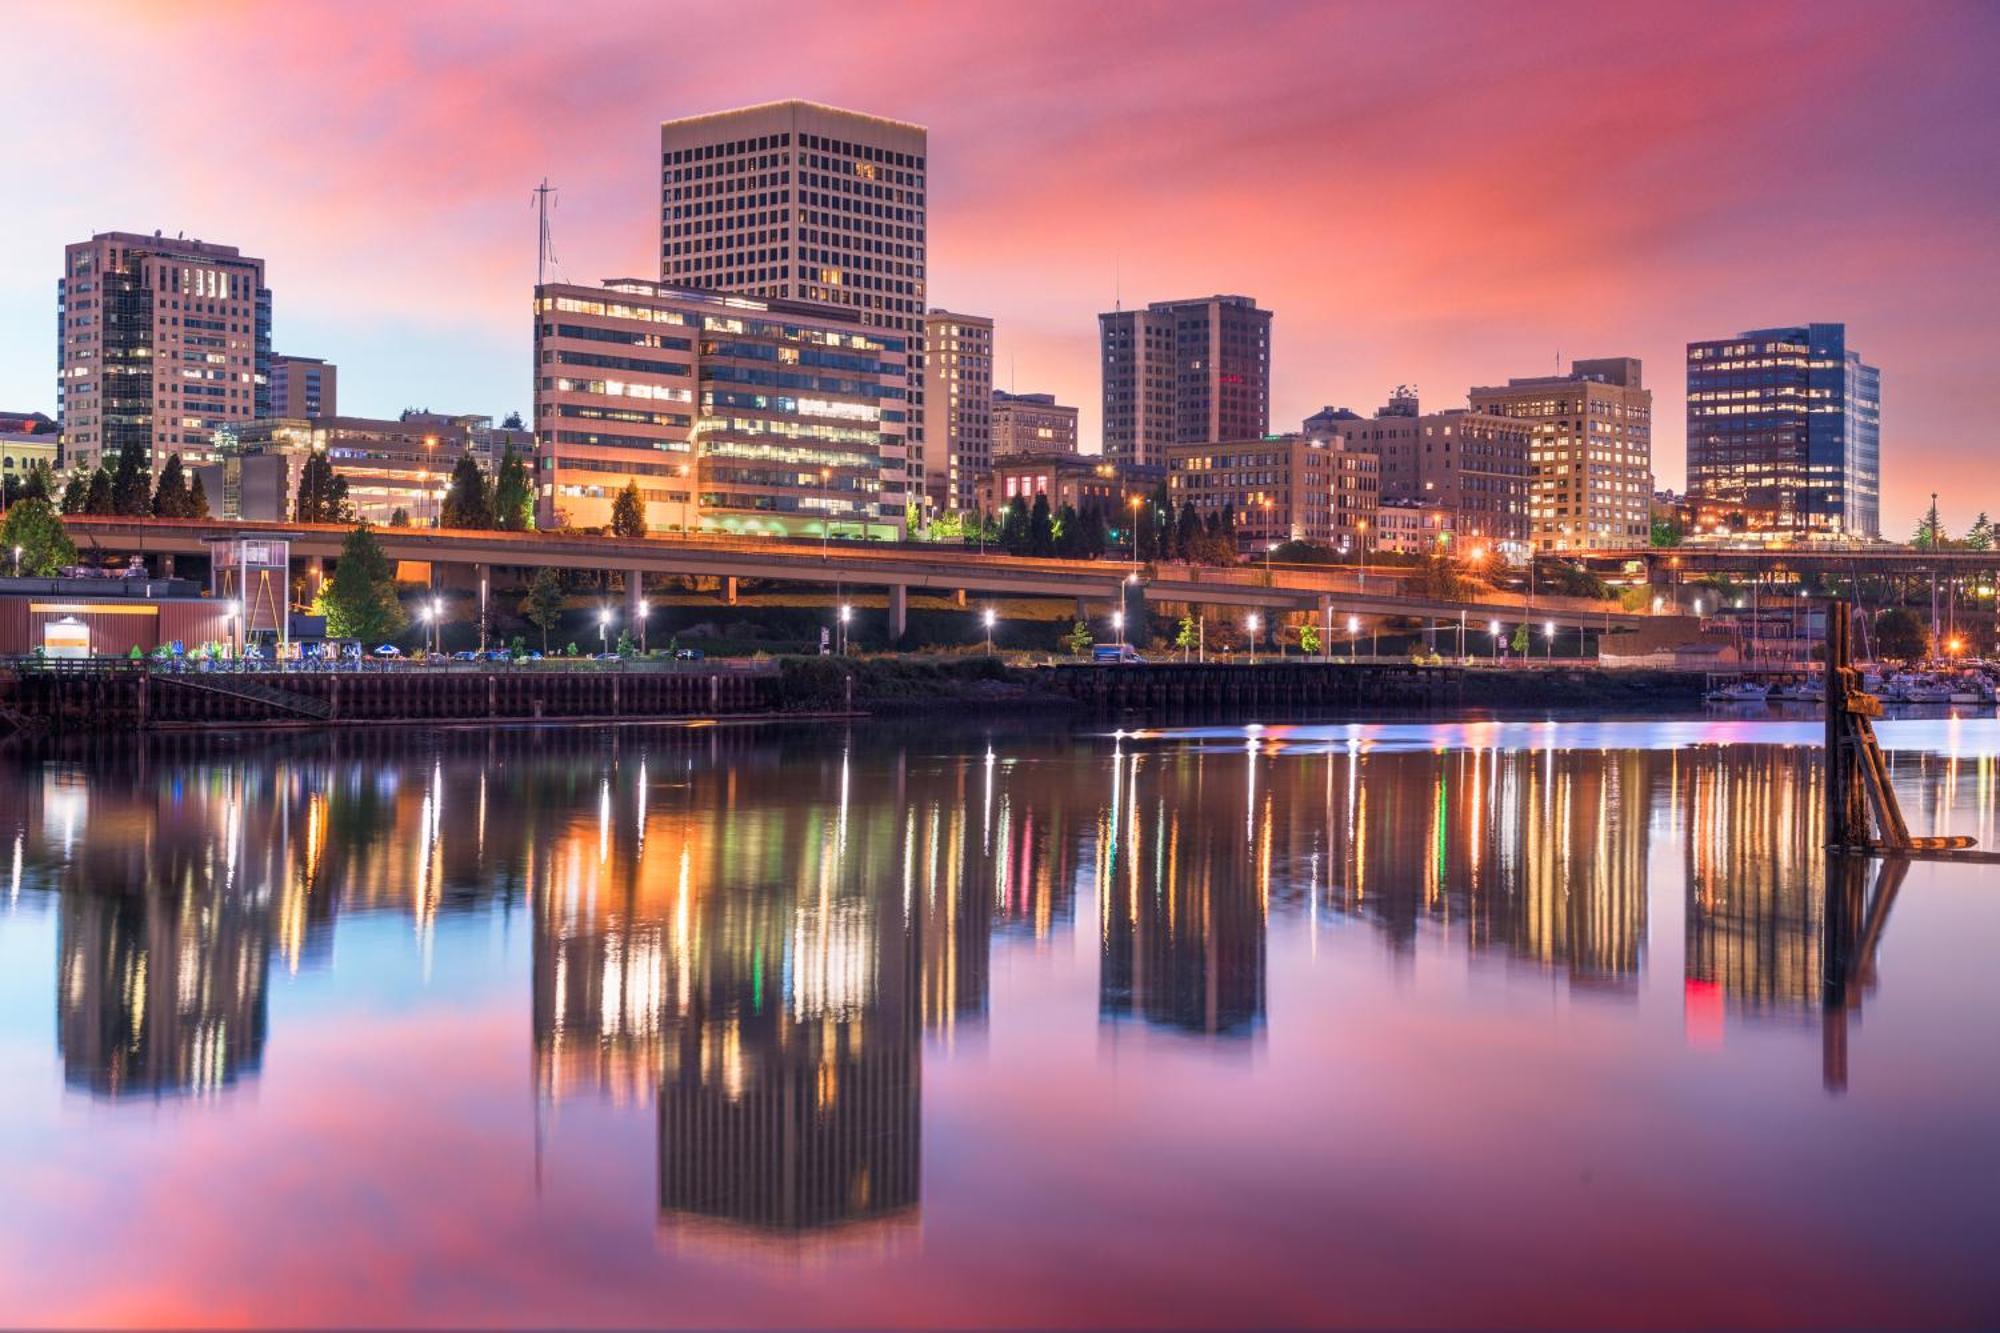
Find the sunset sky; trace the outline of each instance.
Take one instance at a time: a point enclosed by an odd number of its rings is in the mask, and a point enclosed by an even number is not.
[[[1095,313],[1113,304],[1237,291],[1274,310],[1274,430],[1329,402],[1371,412],[1398,382],[1417,383],[1428,406],[1462,405],[1467,386],[1552,370],[1559,357],[1639,355],[1655,397],[1658,484],[1682,486],[1682,345],[1764,324],[1838,320],[1883,374],[1884,535],[1905,537],[1934,488],[1953,529],[2000,504],[1993,392],[2000,340],[2000,4],[1086,4],[786,4],[108,3],[0,0],[7,56],[0,163],[12,197],[0,270],[0,407],[54,411],[54,292],[64,244],[103,229],[160,230],[234,244],[267,260],[278,350],[336,360],[344,412],[387,416],[408,405],[497,414],[530,407],[528,297],[536,251],[529,189],[545,175],[562,191],[554,222],[560,277],[656,276],[659,120],[794,95],[923,123],[931,130],[930,303],[997,319],[998,381],[1081,405],[1087,449],[1099,434]]]

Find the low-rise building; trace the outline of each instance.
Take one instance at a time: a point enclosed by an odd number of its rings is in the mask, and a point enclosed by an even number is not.
[[[1338,433],[1349,447],[1376,454],[1381,460],[1380,483],[1383,500],[1404,500],[1442,507],[1452,513],[1451,528],[1459,538],[1484,540],[1511,554],[1523,550],[1530,536],[1529,497],[1534,422],[1528,420],[1464,409],[1421,413],[1414,390],[1401,389],[1376,417],[1338,422]]]
[[[342,417],[261,419],[228,428],[217,436],[219,462],[197,469],[215,517],[259,521],[288,521],[305,459],[322,452],[347,484],[348,498],[359,520],[387,526],[400,510],[415,527],[436,524],[457,458],[469,452],[488,475],[494,474],[510,444],[526,466],[533,466],[534,445],[531,431],[494,426],[491,416],[409,412],[396,419]]]
[[[58,465],[59,434],[53,431],[33,432],[0,430],[0,484],[11,478],[17,483],[24,480],[37,463],[45,464],[53,475]]]
[[[1200,515],[1231,510],[1239,545],[1245,552],[1259,552],[1286,541],[1306,541],[1328,546],[1349,547],[1360,540],[1367,518],[1372,516],[1379,487],[1377,464],[1372,454],[1350,449],[1339,437],[1319,439],[1301,434],[1247,441],[1167,446],[1168,488],[1175,511],[1190,502]]]
[[[1451,545],[1456,536],[1454,511],[1443,505],[1411,499],[1382,499],[1377,512],[1373,535],[1368,544],[1368,550],[1396,554],[1427,554]]]
[[[1071,453],[1015,454],[995,459],[991,470],[980,486],[980,505],[985,514],[1002,515],[1016,497],[1031,505],[1037,495],[1047,495],[1051,510],[1059,513],[1066,504],[1080,514],[1094,507],[1116,525],[1129,486],[1118,470],[1102,458],[1081,456]]]
[[[311,418],[338,416],[337,366],[320,358],[273,353],[270,359],[269,415],[276,417]]]
[[[132,577],[50,578],[0,577],[0,655],[19,656],[39,650],[52,657],[125,657],[135,648],[146,654],[178,643],[189,651],[204,643],[230,643],[234,624],[229,601],[202,596],[199,585],[187,580],[148,578],[140,565]]]
[[[552,283],[535,289],[535,421],[539,520],[544,527],[609,525],[613,504],[628,482],[637,483],[650,527],[787,536],[901,537],[904,529],[905,435],[909,416],[908,345],[900,333],[861,323],[859,312],[808,302],[735,296],[623,278],[596,287]]]
[[[1021,454],[1077,453],[1079,446],[1078,422],[1079,410],[1075,407],[1058,404],[1053,394],[1039,393],[1017,394],[995,389],[992,394],[992,454],[995,458]]]

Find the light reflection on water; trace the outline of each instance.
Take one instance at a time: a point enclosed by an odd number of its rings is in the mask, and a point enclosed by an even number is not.
[[[1990,868],[1830,863],[1818,845],[1813,724],[1702,721],[1192,728],[1071,739],[767,731],[456,734],[427,747],[358,735],[109,752],[1,765],[0,1143],[33,1168],[0,1215],[0,1323],[198,1321],[226,1308],[257,1322],[1157,1322],[1964,1318],[1997,1308],[1977,1242],[2000,1218],[1995,1199],[1996,1028]],[[1926,720],[1881,728],[1914,828],[1995,840],[2000,725]],[[361,1284],[306,1281],[283,1247],[305,1204]],[[167,1253],[128,1271],[86,1238],[138,1227]],[[184,1161],[200,1194],[157,1183],[113,1200],[90,1182],[157,1171]],[[1866,1182],[1930,1225],[1912,1229],[1851,1207]],[[188,1210],[251,1220],[201,1251]],[[1516,1246],[1590,1236],[1589,1261]],[[1329,1244],[1359,1266],[1330,1282]],[[1508,1256],[1548,1276],[1523,1287]]]

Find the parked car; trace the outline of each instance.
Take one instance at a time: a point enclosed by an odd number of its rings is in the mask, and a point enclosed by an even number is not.
[[[681,648],[675,651],[674,656],[677,660],[692,661],[702,661],[706,657],[703,649],[689,647],[691,648]]]
[[[393,644],[384,644],[379,646],[373,651],[373,655],[379,658],[390,659],[401,659],[404,655],[401,650]]]
[[[1092,652],[1093,665],[1143,665],[1145,660],[1130,644],[1095,645]]]
[[[493,649],[485,652],[482,656],[485,661],[500,663],[507,663],[513,661],[513,654],[508,649]]]
[[[460,650],[451,655],[452,660],[463,662],[478,662],[482,656],[476,651],[470,650]]]

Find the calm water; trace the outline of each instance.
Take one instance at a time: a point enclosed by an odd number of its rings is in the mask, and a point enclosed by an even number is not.
[[[1994,1323],[2000,1310],[2000,869],[1913,864],[1904,876],[1828,863],[1815,845],[1812,724],[1663,722],[1230,729],[1069,738],[740,729],[194,741],[0,765],[0,1323],[1037,1324]],[[1885,726],[1912,826],[2000,841],[2000,724],[1966,721]]]

